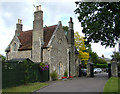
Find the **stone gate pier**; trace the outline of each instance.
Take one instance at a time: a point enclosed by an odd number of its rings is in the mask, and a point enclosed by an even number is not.
[[[112,61],[111,66],[111,76],[114,77],[118,77],[118,65],[116,61]]]
[[[93,72],[94,68],[93,63],[89,62],[88,61],[87,68],[87,77],[94,77],[94,70]]]

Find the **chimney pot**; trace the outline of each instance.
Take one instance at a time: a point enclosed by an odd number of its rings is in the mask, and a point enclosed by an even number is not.
[[[70,17],[70,22],[72,22],[72,17]]]
[[[20,19],[18,19],[18,24],[22,24],[22,20]]]
[[[16,28],[15,35],[18,36],[19,36],[21,31],[22,31],[22,25],[23,27],[22,22],[22,20],[20,19],[18,19],[18,23],[16,24]]]
[[[41,5],[37,6],[36,7],[36,11],[40,11],[41,9]]]

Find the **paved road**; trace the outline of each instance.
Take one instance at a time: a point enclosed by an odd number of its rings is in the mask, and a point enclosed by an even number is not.
[[[105,84],[107,81],[108,80],[107,75],[106,73],[101,73],[99,74],[95,74],[95,77],[91,78],[81,77],[77,78],[73,78],[73,80],[62,81],[58,81],[54,82],[54,81],[48,86],[44,88],[40,89],[37,91],[35,92],[102,92]]]

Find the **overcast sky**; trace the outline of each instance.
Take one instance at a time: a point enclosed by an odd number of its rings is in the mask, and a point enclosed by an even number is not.
[[[54,25],[58,23],[58,21],[62,21],[62,25],[67,26],[68,26],[68,22],[70,17],[72,17],[74,22],[74,29],[75,33],[77,31],[82,36],[84,36],[84,34],[82,34],[82,28],[80,22],[78,22],[77,16],[74,12],[74,11],[76,8],[75,2],[76,0],[41,0],[16,0],[16,3],[15,0],[1,0],[0,3],[0,54],[5,55],[5,50],[8,45],[12,39],[15,33],[16,25],[18,18],[22,19],[23,27],[23,31],[32,29],[33,27],[33,14],[35,10],[36,9],[32,6],[35,5],[35,6],[39,5],[42,5],[42,7],[44,18],[44,26],[47,25],[47,26]],[[113,52],[116,48],[116,51],[118,51],[118,46],[117,44],[115,48],[109,48],[109,47],[105,49],[105,47],[100,45],[101,44],[92,43],[92,50],[96,52],[100,56],[102,56],[103,53],[105,57],[110,58]]]

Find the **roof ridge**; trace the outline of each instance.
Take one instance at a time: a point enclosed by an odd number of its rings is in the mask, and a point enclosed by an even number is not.
[[[33,29],[29,30],[27,30],[21,32],[26,32],[33,31]]]
[[[57,23],[56,25],[46,26],[44,28],[48,27],[57,26]]]
[[[56,25],[58,24],[54,25],[43,27],[46,28],[53,27],[54,26],[58,26]],[[21,32],[26,32],[33,31],[33,29],[28,30],[23,31]]]

